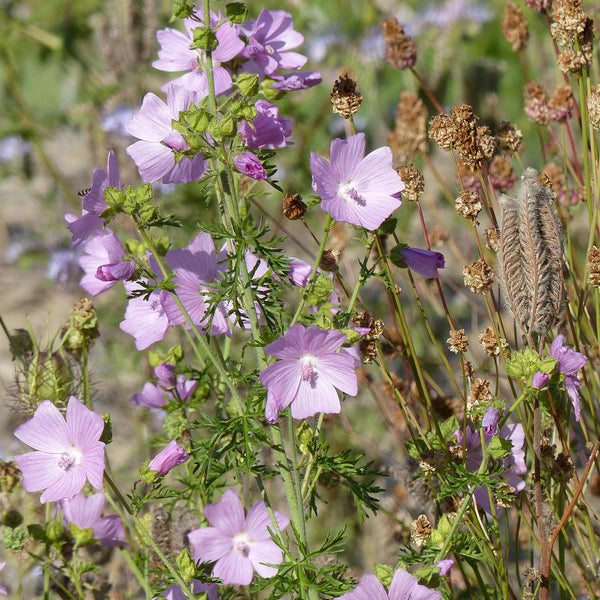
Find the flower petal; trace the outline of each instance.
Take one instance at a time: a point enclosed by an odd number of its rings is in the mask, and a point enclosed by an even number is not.
[[[71,447],[70,433],[64,418],[57,407],[48,400],[44,400],[37,408],[32,418],[15,429],[14,434],[21,441],[35,449],[51,453],[62,453],[67,449]]]
[[[272,537],[267,528],[269,528],[275,532],[275,528],[263,500],[256,502],[249,510],[244,525],[244,530],[251,541],[269,540]],[[273,511],[280,531],[284,530],[289,524],[289,518],[281,513]]]
[[[228,584],[247,585],[251,582],[253,577],[252,564],[250,560],[239,552],[231,551],[222,558],[218,560],[213,569],[212,576],[222,579],[224,584]]]
[[[331,143],[330,156],[330,160],[337,177],[338,185],[347,183],[351,178],[354,182],[357,170],[363,159],[365,154],[365,134],[361,132],[346,139],[335,138]]]
[[[351,591],[340,597],[340,600],[388,600],[388,596],[383,586],[377,577],[373,574],[365,574],[360,580],[357,586]],[[403,596],[401,600],[407,600],[411,596]],[[397,597],[393,600],[399,600]]]
[[[241,502],[237,495],[231,490],[227,490],[223,495],[220,501],[206,506],[203,513],[211,525],[223,533],[232,536],[241,533],[243,529],[245,516],[243,507]]]
[[[264,563],[275,564],[280,564],[283,559],[282,551],[272,540],[265,540],[263,541],[254,541],[249,543],[249,551],[248,558],[257,573],[261,576],[267,578],[274,576],[279,570],[275,567],[268,566]]]
[[[40,451],[32,452],[15,456],[15,460],[19,468],[23,474],[23,485],[28,492],[34,492],[43,490],[53,483],[58,479],[62,477],[64,470],[60,468],[58,464],[60,456],[56,454],[50,454]]]
[[[316,372],[310,381],[301,380],[296,397],[292,403],[291,410],[293,418],[298,419],[306,418],[314,415],[320,412],[327,413],[339,413],[341,409],[338,393],[329,381]]]
[[[63,470],[63,475],[46,488],[40,498],[40,502],[43,503],[50,501],[54,502],[70,498],[79,493],[85,484],[86,480],[86,476],[81,467],[73,466],[64,472]]]
[[[195,561],[208,562],[214,561],[219,559],[226,555],[232,548],[232,538],[213,527],[205,527],[189,532],[188,538],[192,547],[192,553]]]
[[[104,429],[104,421],[102,417],[88,408],[74,396],[71,396],[67,407],[66,422],[70,440],[80,451],[84,452],[88,446],[97,444]]]

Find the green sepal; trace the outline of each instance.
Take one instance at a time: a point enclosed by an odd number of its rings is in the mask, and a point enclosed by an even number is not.
[[[378,233],[382,234],[389,235],[393,234],[396,228],[397,224],[397,218],[393,217],[388,217],[380,226],[378,229]]]
[[[393,568],[388,565],[382,564],[375,564],[373,568],[373,573],[385,587],[389,587],[392,581],[395,572]]]
[[[105,200],[109,207],[116,209],[120,209],[124,201],[124,197],[122,192],[119,188],[113,187],[107,187],[104,191]]]
[[[51,543],[58,541],[62,537],[64,529],[62,522],[57,520],[53,520],[47,524],[46,529],[46,539]]]
[[[193,42],[190,46],[190,49],[200,49],[206,51],[213,52],[218,47],[219,43],[215,33],[212,29],[207,29],[203,27],[198,27],[193,30]]]
[[[237,79],[237,84],[239,91],[245,96],[254,96],[258,94],[260,81],[259,80],[259,76],[257,74],[247,73],[241,73]]]
[[[177,555],[175,559],[176,564],[179,572],[184,580],[184,581],[189,582],[195,575],[195,563],[192,557],[187,549],[185,549]]]
[[[400,243],[393,248],[390,252],[389,257],[392,263],[396,266],[400,268],[408,268],[404,261],[404,256],[401,250],[408,248],[408,244]]]
[[[501,438],[498,436],[493,436],[488,444],[488,451],[491,456],[495,459],[499,459],[504,458],[510,455],[512,447],[512,443],[510,440]]]
[[[92,542],[94,538],[93,535],[93,529],[89,527],[87,528],[79,528],[76,524],[71,522],[69,525],[69,530],[72,536],[76,543],[80,546],[84,546]]]
[[[227,4],[225,8],[227,17],[230,22],[237,24],[241,24],[245,22],[247,17],[247,9],[244,3],[240,2],[232,2]]]
[[[104,422],[104,428],[101,436],[100,441],[106,444],[110,444],[112,441],[112,427],[110,415],[109,413],[102,415]]]
[[[188,0],[175,0],[173,6],[173,16],[177,18],[188,18],[193,14],[194,10],[194,4]]]

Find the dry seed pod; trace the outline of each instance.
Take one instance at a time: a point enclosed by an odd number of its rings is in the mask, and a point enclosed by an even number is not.
[[[541,340],[559,320],[564,306],[564,287],[562,255],[562,243],[559,223],[552,205],[552,193],[539,183],[537,172],[531,168],[526,170],[521,179],[521,187],[516,198],[503,194],[500,199],[501,210],[500,239],[498,257],[507,303],[521,329],[528,335],[537,330]]]

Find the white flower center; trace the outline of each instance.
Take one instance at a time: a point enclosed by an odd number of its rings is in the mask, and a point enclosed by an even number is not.
[[[65,471],[69,471],[73,465],[78,466],[81,464],[82,454],[76,447],[72,447],[70,451],[63,453],[60,457],[58,462],[58,466]]]
[[[250,541],[245,533],[241,533],[233,537],[232,542],[233,550],[238,553],[242,554],[245,558],[248,556],[250,550],[249,543]]]
[[[269,55],[273,55],[275,52],[274,48],[270,45],[268,44],[264,46],[264,51]]]
[[[343,197],[346,202],[351,201],[361,206],[365,206],[366,202],[364,198],[359,194],[353,186],[351,181],[340,185],[338,189],[338,193]]]
[[[313,366],[313,362],[316,358],[314,355],[306,354],[300,358],[301,368],[300,366],[301,377],[303,381],[310,382],[311,386],[315,387],[318,374],[314,365]]]

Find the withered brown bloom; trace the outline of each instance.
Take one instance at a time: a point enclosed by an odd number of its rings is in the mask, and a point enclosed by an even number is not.
[[[454,353],[464,353],[468,346],[468,338],[466,334],[464,329],[460,329],[456,330],[452,329],[449,333],[449,337],[446,341],[449,345],[450,351]]]
[[[505,39],[511,44],[513,51],[520,51],[525,48],[529,35],[527,21],[520,7],[516,4],[509,1],[506,5],[504,11],[504,17],[502,23],[502,29]]]
[[[399,167],[397,171],[405,185],[405,188],[402,192],[402,199],[409,201],[417,201],[420,195],[424,190],[424,178],[421,172],[411,164],[405,166]]]
[[[417,55],[417,51],[416,44],[412,38],[404,32],[404,28],[394,17],[382,23],[385,42],[385,56],[386,60],[390,65],[399,69],[404,69],[412,67],[416,63]]]
[[[287,193],[283,199],[283,204],[282,208],[284,216],[290,220],[296,220],[302,218],[306,212],[308,206],[303,201],[299,193],[293,194]]]
[[[480,196],[478,192],[465,190],[455,199],[455,208],[458,214],[469,220],[475,221],[482,208],[482,204]]]
[[[363,99],[361,94],[356,89],[357,83],[346,74],[339,77],[334,83],[331,95],[331,101],[334,113],[340,114],[343,118],[348,119],[353,115],[358,112]]]
[[[427,119],[427,108],[417,94],[406,92],[401,92],[400,101],[397,107],[394,130],[388,136],[388,144],[391,148],[394,159],[396,165],[409,164],[416,156],[426,153],[428,149],[426,125]]]
[[[587,262],[588,278],[589,284],[595,287],[600,287],[600,251],[594,244],[590,249],[587,258]]]
[[[463,268],[463,275],[464,285],[470,288],[473,293],[480,294],[484,294],[493,283],[493,272],[490,266],[485,259],[482,258]]]

